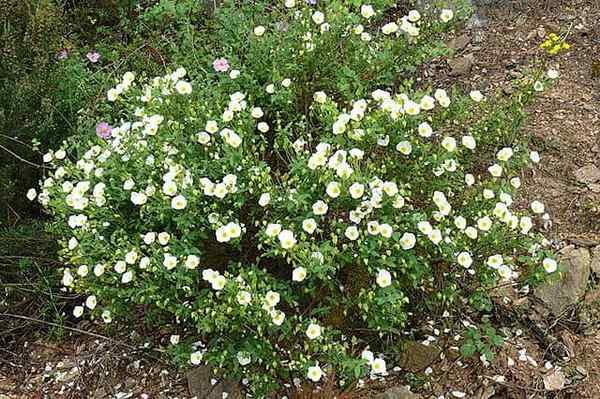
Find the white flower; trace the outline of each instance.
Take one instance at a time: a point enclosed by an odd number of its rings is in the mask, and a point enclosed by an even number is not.
[[[492,225],[493,224],[491,219],[487,216],[485,216],[477,220],[477,225],[480,230],[484,231],[488,231],[491,229]]]
[[[192,86],[189,82],[183,81],[182,82],[181,80],[176,83],[175,88],[178,93],[183,95],[187,95],[192,93]]]
[[[219,291],[223,289],[226,283],[226,279],[224,276],[220,275],[217,275],[211,282],[210,280],[211,286],[214,290]]]
[[[408,20],[413,23],[418,21],[421,17],[420,13],[416,10],[410,10],[408,14]]]
[[[141,269],[145,269],[149,266],[150,262],[150,258],[146,257],[142,257],[140,261],[139,266]]]
[[[370,364],[373,362],[374,358],[374,356],[372,352],[368,350],[365,349],[361,354],[361,359],[365,360]]]
[[[535,163],[539,163],[540,161],[540,156],[538,152],[536,151],[531,151],[530,154],[530,160]]]
[[[283,249],[289,249],[295,246],[297,242],[292,231],[288,230],[283,230],[278,234],[278,238]]]
[[[277,305],[280,301],[280,294],[276,292],[272,291],[268,291],[265,296],[265,300],[267,305],[271,308]]]
[[[521,181],[519,177],[515,177],[511,179],[510,178],[510,183],[514,188],[518,189],[521,185]]]
[[[322,91],[319,91],[315,93],[313,97],[316,102],[322,104],[326,102],[327,98],[327,97],[326,93]]]
[[[176,195],[177,191],[177,187],[176,183],[172,180],[169,180],[164,183],[162,189],[163,193],[169,196],[173,196]]]
[[[279,326],[282,325],[285,319],[285,313],[279,310],[276,310],[271,313],[272,321],[274,324]]]
[[[262,36],[265,32],[265,27],[263,26],[256,26],[254,29],[254,34],[257,36]]]
[[[427,138],[432,136],[433,132],[433,130],[431,126],[426,122],[422,122],[419,126],[418,128],[418,132],[419,136]]]
[[[373,374],[384,374],[387,372],[386,367],[386,363],[383,359],[379,358],[375,359],[371,362],[371,370]]]
[[[323,23],[325,19],[325,17],[323,13],[319,11],[315,11],[312,16],[312,20],[317,24],[319,25]]]
[[[360,11],[362,16],[367,19],[368,19],[375,15],[375,13],[373,7],[370,5],[363,4],[361,7]]]
[[[535,200],[531,202],[530,206],[533,212],[537,214],[541,214],[544,213],[545,209],[545,207],[543,203],[539,201]]]
[[[404,233],[402,237],[400,239],[400,243],[402,247],[405,250],[413,249],[416,243],[416,238],[414,234],[412,233]]]
[[[458,254],[457,259],[458,264],[466,268],[468,268],[472,265],[473,261],[471,255],[467,252],[462,252]]]
[[[266,92],[269,94],[273,94],[275,91],[275,86],[274,84],[270,84],[266,86]]]
[[[170,239],[170,234],[166,232],[162,232],[158,234],[158,240],[161,245],[166,246]]]
[[[502,255],[495,255],[488,257],[487,262],[488,266],[492,267],[490,268],[496,269],[503,265],[504,261]]]
[[[334,181],[328,184],[326,188],[326,193],[332,198],[337,198],[341,193],[340,184]]]
[[[306,331],[306,334],[308,338],[312,340],[320,337],[321,335],[321,328],[318,324],[311,323],[308,327]]]
[[[85,302],[86,307],[87,307],[92,310],[96,307],[97,303],[97,299],[95,295],[90,295],[92,296],[88,296]]]
[[[108,324],[111,323],[112,319],[111,312],[108,310],[104,310],[101,315],[102,319],[103,319],[104,323]]]
[[[239,291],[236,297],[238,303],[243,306],[248,305],[251,301],[251,297],[252,299],[251,293],[247,291]]]
[[[232,69],[229,74],[229,77],[234,80],[238,78],[240,74],[240,71],[236,69]]]
[[[199,263],[199,257],[195,255],[188,255],[185,262],[185,267],[189,269],[194,269],[198,267]]]
[[[27,198],[31,201],[32,201],[36,198],[37,194],[36,190],[34,188],[30,188],[32,189],[29,189],[26,195]]]
[[[315,215],[324,215],[328,212],[328,207],[326,203],[320,200],[319,200],[312,205],[312,210]]]
[[[500,165],[496,164],[494,164],[488,168],[489,173],[494,177],[500,177],[502,174],[503,169]]]
[[[228,230],[226,226],[220,226],[215,232],[216,238],[218,242],[226,242],[230,241],[231,237],[230,238]]]
[[[265,133],[269,131],[269,125],[265,122],[259,122],[257,126],[257,128],[260,132]]]
[[[190,354],[190,361],[192,365],[200,365],[203,359],[203,352],[199,351],[196,351]]]
[[[384,269],[380,269],[378,272],[376,279],[376,283],[381,287],[384,288],[390,286],[392,282],[392,277],[389,271],[388,271]]]
[[[245,366],[251,363],[251,357],[249,354],[242,352],[238,352],[236,358],[237,356],[238,361],[241,366]],[[223,396],[224,397],[225,397],[224,393]]]
[[[295,5],[295,0],[285,0],[285,4],[284,2],[286,8],[293,8]]]
[[[475,179],[473,175],[471,174],[466,174],[465,177],[465,182],[468,186],[472,186],[475,182]]]
[[[133,278],[133,274],[131,271],[127,271],[122,275],[121,282],[124,284],[131,282]]]
[[[400,141],[396,146],[396,150],[403,154],[404,155],[409,155],[412,151],[412,146],[410,142],[406,141]]]
[[[313,234],[317,227],[317,225],[315,219],[311,218],[307,218],[309,219],[305,219],[302,223],[302,226],[303,230],[309,234]]]
[[[470,96],[473,101],[478,102],[482,101],[484,97],[482,93],[478,90],[475,90],[470,92]]]
[[[164,254],[163,264],[167,270],[171,270],[175,268],[177,266],[178,260],[176,256],[169,254]]]
[[[533,226],[533,223],[531,218],[527,216],[522,216],[519,222],[519,226],[522,234],[526,234],[530,231]]]
[[[353,241],[359,238],[359,234],[358,230],[356,226],[350,226],[348,227],[347,227],[344,234],[348,239]]]
[[[274,237],[278,235],[281,231],[281,225],[279,224],[268,224],[265,231],[266,235],[270,237]]]
[[[210,133],[216,133],[218,130],[218,125],[216,121],[212,120],[208,120],[206,123],[205,128],[206,131]]]
[[[317,365],[308,368],[307,377],[310,380],[314,382],[319,382],[323,375],[321,368]]]
[[[260,197],[258,203],[261,207],[263,207],[267,206],[270,202],[271,198],[269,193],[262,193]]]
[[[440,16],[440,20],[445,23],[449,22],[453,17],[454,15],[452,10],[448,9],[443,9],[441,12]]]
[[[449,152],[453,152],[456,148],[456,140],[452,137],[445,137],[442,141],[441,145],[444,148]]]
[[[543,265],[543,267],[547,273],[554,273],[557,269],[557,262],[553,259],[549,258],[545,258],[542,263]]]
[[[513,156],[513,152],[512,148],[508,147],[506,147],[498,151],[497,156],[498,160],[506,162],[507,161]]]
[[[287,78],[285,79],[283,79],[283,81],[281,83],[283,87],[288,88],[291,84],[291,79]]]
[[[307,274],[307,272],[305,268],[303,267],[298,267],[294,269],[292,273],[292,280],[297,282],[301,282],[302,281],[306,278]]]
[[[468,135],[462,137],[462,145],[471,150],[474,150],[476,147],[476,142],[473,136]]]
[[[184,209],[187,205],[187,201],[185,197],[183,195],[179,195],[171,199],[171,207],[176,210],[180,210]]]
[[[135,205],[142,205],[146,203],[147,201],[147,196],[145,193],[141,192],[132,192],[130,198],[131,202]]]
[[[471,226],[469,226],[465,228],[464,233],[470,238],[474,240],[476,239],[478,235],[478,230]]]
[[[82,306],[75,306],[73,310],[73,315],[77,318],[81,317],[82,316],[84,311],[84,307]]]
[[[547,72],[547,74],[548,78],[552,79],[556,79],[560,76],[559,71],[558,71],[554,69],[549,69]]]
[[[170,338],[170,342],[172,345],[176,345],[178,344],[180,340],[180,336],[178,335],[171,335]]]
[[[393,228],[388,224],[383,223],[385,224],[379,224],[379,230],[381,235],[386,238],[390,238],[392,236],[393,232]]]
[[[364,193],[364,185],[360,183],[353,183],[349,188],[349,192],[351,196],[353,199],[357,199],[362,197]]]
[[[533,89],[538,92],[540,92],[544,90],[544,86],[542,82],[538,81],[536,81],[535,83],[534,81]]]
[[[399,27],[398,26],[395,22],[391,22],[386,24],[381,28],[381,29],[384,34],[387,35],[397,32]]]

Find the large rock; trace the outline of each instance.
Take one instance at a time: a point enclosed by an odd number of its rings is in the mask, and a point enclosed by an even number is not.
[[[549,282],[542,285],[536,289],[536,295],[554,315],[560,315],[570,306],[578,302],[581,297],[585,294],[590,273],[591,261],[590,251],[586,248],[581,248],[567,247],[561,253],[559,257],[559,263],[566,269],[561,280],[553,282]]]
[[[242,399],[243,396],[240,388],[238,384],[230,380],[223,380],[213,374],[210,368],[205,366],[201,366],[192,369],[187,372],[186,376],[188,384],[188,389],[191,396],[197,399]]]
[[[411,341],[406,344],[406,346],[400,357],[399,366],[406,370],[412,372],[418,372],[424,370],[432,364],[439,360],[439,357],[441,353],[441,349],[435,345],[432,344],[428,345],[424,345],[418,342]]]
[[[421,395],[414,393],[410,391],[410,387],[404,386],[394,387],[389,389],[383,393],[375,397],[375,399],[421,399],[422,397]]]

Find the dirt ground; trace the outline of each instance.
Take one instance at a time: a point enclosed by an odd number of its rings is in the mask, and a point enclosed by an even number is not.
[[[576,0],[524,5],[523,4],[479,9],[480,19],[486,21],[483,26],[472,26],[461,32],[468,40],[457,56],[473,54],[474,62],[471,71],[459,78],[464,85],[483,89],[490,94],[499,91],[510,92],[511,81],[520,77],[528,67],[543,60],[560,71],[560,79],[556,85],[542,94],[529,110],[530,116],[522,133],[531,136],[531,145],[543,156],[539,167],[527,171],[523,176],[526,188],[523,201],[537,199],[544,202],[552,218],[547,234],[557,242],[588,246],[600,245],[600,176],[596,182],[582,175],[581,168],[600,167],[600,78],[595,71],[600,62],[600,0]],[[412,373],[392,371],[387,383],[371,382],[372,387],[354,396],[365,398],[375,396],[365,392],[379,392],[392,381],[396,383],[416,382],[422,398],[472,398],[476,399],[535,398],[591,399],[600,397],[600,291],[592,281],[587,299],[576,309],[557,320],[541,320],[541,332],[517,323],[510,325],[510,335],[496,360],[486,367],[479,360],[461,361],[460,356],[452,356],[454,341],[441,339],[434,343],[446,349],[443,360],[438,355],[425,367]],[[162,361],[162,354],[71,331],[61,343],[54,344],[43,338],[28,337],[15,340],[10,348],[0,348],[0,399],[59,398],[161,398],[168,399],[189,397],[185,376]],[[567,40],[573,48],[549,58],[539,47],[546,33],[568,33]],[[513,295],[511,305],[522,303],[526,298]],[[426,327],[436,339],[436,321]],[[552,346],[560,344],[561,352]]]

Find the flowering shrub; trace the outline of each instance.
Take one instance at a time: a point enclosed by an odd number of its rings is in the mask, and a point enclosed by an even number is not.
[[[480,294],[501,280],[517,280],[523,284],[538,281],[558,269],[532,228],[545,212],[542,202],[532,202],[530,211],[512,209],[514,191],[521,185],[518,173],[530,160],[539,160],[522,145],[496,147],[498,140],[484,122],[466,128],[455,122],[494,106],[479,92],[449,94],[445,89],[417,89],[397,79],[442,50],[431,44],[435,34],[458,17],[446,9],[424,16],[413,10],[407,16],[393,16],[392,2],[347,7],[335,1],[317,7],[289,0],[274,8],[263,2],[237,11],[226,6],[218,13],[216,55],[190,77],[184,67],[148,81],[129,73],[106,95],[113,108],[102,120],[81,127],[97,134],[80,138],[45,156],[43,160],[57,169],[42,183],[42,192],[29,191],[54,217],[54,227],[63,232],[64,286],[86,295],[85,302],[73,310],[76,317],[88,314],[109,323],[142,307],[150,315],[170,316],[187,328],[184,341],[173,339],[177,356],[192,364],[206,363],[241,379],[256,396],[263,396],[296,377],[316,382],[334,373],[344,385],[364,375],[385,375],[388,369],[377,337],[401,335],[411,311],[446,308],[463,296]],[[526,88],[529,93],[542,89],[548,78],[540,78]],[[493,151],[495,160],[482,159],[479,153]]]

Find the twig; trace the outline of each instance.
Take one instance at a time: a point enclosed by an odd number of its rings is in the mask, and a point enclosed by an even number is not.
[[[8,313],[1,313],[0,317],[7,317],[24,320],[61,328],[79,333],[101,339],[109,341],[118,345],[124,346],[130,349],[136,350],[139,349],[133,346],[114,339],[109,337],[104,336],[99,334],[72,327],[65,326],[60,324],[46,321],[25,316],[20,315],[16,315]]]
[[[23,158],[17,154],[5,147],[1,145],[0,144],[0,149],[2,149],[4,150],[19,160],[25,163],[35,167],[37,168],[41,168],[50,169],[50,168],[45,166],[36,164]]]

